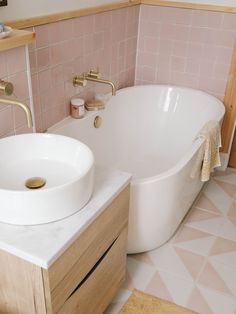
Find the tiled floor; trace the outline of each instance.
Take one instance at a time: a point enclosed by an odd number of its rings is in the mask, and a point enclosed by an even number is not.
[[[135,288],[194,310],[202,314],[236,314],[236,170],[228,169],[224,172],[217,172],[208,184],[204,188],[196,202],[171,240],[160,248],[146,253],[128,256],[127,275],[126,282],[113,301],[105,314],[116,314],[134,289]]]

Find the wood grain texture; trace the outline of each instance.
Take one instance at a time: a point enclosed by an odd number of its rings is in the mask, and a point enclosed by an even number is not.
[[[126,260],[126,250],[127,226],[122,232],[114,244],[99,264],[89,276],[85,282],[76,290],[74,292],[62,308],[58,313],[61,314],[99,314],[103,313],[106,308],[121,285],[125,278]]]
[[[0,51],[2,51],[18,47],[24,45],[32,43],[35,39],[35,34],[36,33],[22,30],[16,30],[14,29],[10,36],[6,38],[2,39],[0,39]]]
[[[5,24],[10,26],[14,28],[20,29],[34,26],[46,24],[63,20],[78,17],[90,15],[109,11],[128,7],[136,5],[140,3],[140,0],[123,0],[125,1],[120,1],[116,3],[114,3],[103,5],[90,7],[81,9],[64,12],[47,15],[42,16],[38,16],[30,18],[22,19],[11,21],[5,21]]]
[[[213,11],[229,13],[236,13],[236,7],[226,6],[217,5],[209,4],[203,4],[193,3],[185,1],[185,2],[176,1],[156,0],[140,0],[141,4],[156,5],[161,6],[172,7],[188,9],[201,10],[209,11]]]
[[[0,313],[9,314],[46,314],[46,310],[43,285],[42,274],[41,268],[13,255],[3,251],[0,251],[0,263],[1,267],[0,274]]]
[[[230,146],[232,134],[234,130],[234,123],[236,115],[236,43],[235,45],[229,73],[224,102],[226,110],[222,127],[222,152],[227,153],[229,153]]]
[[[75,288],[83,279],[84,277],[96,263],[111,244],[117,237],[121,231],[128,222],[129,198],[129,187],[127,187],[112,202],[79,237],[67,250],[64,254],[62,254],[48,270],[43,270],[44,283],[47,302],[47,307],[48,313],[55,313],[59,310]]]

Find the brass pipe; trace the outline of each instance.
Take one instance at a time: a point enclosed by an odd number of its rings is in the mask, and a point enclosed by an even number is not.
[[[30,108],[25,104],[16,100],[13,100],[4,98],[0,98],[0,102],[3,103],[7,104],[12,105],[20,106],[24,111],[26,115],[27,119],[27,123],[29,129],[30,128],[33,126],[32,115]]]
[[[108,80],[101,79],[99,78],[91,77],[88,75],[86,75],[85,78],[88,82],[89,81],[97,82],[110,85],[112,88],[112,96],[115,96],[116,94],[116,88],[113,82],[112,82]]]

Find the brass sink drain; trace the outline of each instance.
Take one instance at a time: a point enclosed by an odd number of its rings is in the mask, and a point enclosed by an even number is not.
[[[37,189],[41,188],[46,184],[46,180],[44,178],[38,177],[33,177],[26,180],[25,185],[27,188],[32,189]]]

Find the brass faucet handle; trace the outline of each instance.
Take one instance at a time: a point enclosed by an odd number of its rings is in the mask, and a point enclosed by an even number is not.
[[[9,96],[13,94],[14,88],[13,84],[11,82],[3,81],[5,80],[0,80],[0,92],[7,96]]]
[[[83,74],[79,76],[75,76],[73,79],[73,85],[76,86],[81,86],[85,87],[87,83],[86,77],[84,72]]]
[[[99,73],[100,75],[99,70],[100,69],[94,70],[91,69],[88,74],[88,76],[92,78],[97,78],[95,79],[99,78]]]

